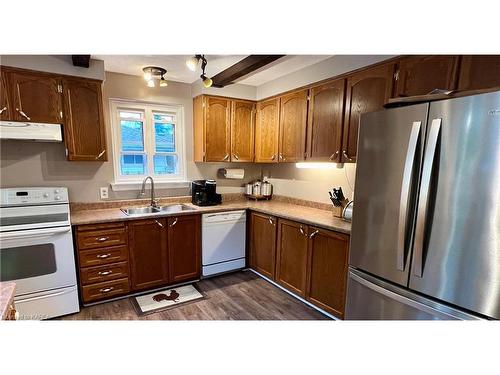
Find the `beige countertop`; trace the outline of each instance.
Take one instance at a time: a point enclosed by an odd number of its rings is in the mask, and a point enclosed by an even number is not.
[[[16,284],[13,282],[0,282],[0,320],[5,320],[10,311],[9,312],[9,307],[13,302],[15,291]]]
[[[220,212],[231,210],[250,209],[255,211],[320,227],[348,234],[350,234],[352,224],[334,216],[332,210],[328,210],[317,208],[281,201],[258,201],[239,200],[226,202],[216,206],[201,207],[186,203],[185,204],[196,209],[179,213],[160,213],[149,215],[133,216],[129,216],[125,214],[118,208],[71,210],[71,221],[72,225],[80,225],[132,220],[137,220],[152,217],[161,217]]]

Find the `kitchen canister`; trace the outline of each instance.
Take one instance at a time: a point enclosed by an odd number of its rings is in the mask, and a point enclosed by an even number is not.
[[[247,195],[252,195],[253,193],[253,184],[251,183],[247,183],[246,186],[245,191]]]
[[[258,196],[262,195],[261,194],[261,183],[258,179],[253,185],[253,195]]]
[[[272,184],[268,181],[264,181],[261,186],[261,195],[268,197],[272,195]]]

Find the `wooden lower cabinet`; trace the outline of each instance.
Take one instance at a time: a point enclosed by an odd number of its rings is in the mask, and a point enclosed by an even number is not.
[[[133,290],[140,290],[162,285],[167,284],[169,280],[168,267],[167,233],[165,229],[167,224],[164,218],[150,219],[128,222],[130,263],[131,277],[131,285]]]
[[[337,316],[343,319],[344,313],[347,274],[348,270],[348,258],[349,236],[319,228],[309,227],[310,235],[308,246],[308,270],[306,299],[324,310]]]
[[[261,274],[268,277],[298,296],[302,297],[325,311],[342,319],[344,315],[348,261],[349,236],[344,234],[303,224],[298,222],[278,218],[276,227],[271,221],[275,223],[277,218],[260,213],[252,212],[250,229],[250,267]]]
[[[191,215],[187,216],[173,217],[168,218],[168,243],[169,263],[170,283],[176,283],[199,278],[201,270],[201,243],[200,239],[201,225],[201,220],[199,215]]]
[[[88,285],[82,287],[82,297],[84,302],[92,302],[110,298],[119,296],[127,293],[130,291],[129,282],[128,278],[123,278],[121,279]]]
[[[273,280],[275,279],[276,263],[276,237],[277,233],[276,226],[277,219],[273,216],[254,212],[250,213],[250,232],[249,236],[250,258],[250,265],[254,270],[267,277]]]
[[[307,259],[308,243],[308,229],[307,225],[283,219],[278,219],[278,226],[277,256],[276,277],[276,281],[283,286],[300,296],[304,297],[306,290]]]

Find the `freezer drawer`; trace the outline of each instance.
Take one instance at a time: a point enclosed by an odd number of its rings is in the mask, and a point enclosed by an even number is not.
[[[475,320],[479,318],[424,298],[406,290],[380,280],[356,270],[350,268],[348,282],[346,313],[346,320]]]

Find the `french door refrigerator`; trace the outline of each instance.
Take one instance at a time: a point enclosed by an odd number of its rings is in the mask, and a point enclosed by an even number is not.
[[[500,319],[500,91],[489,93],[418,104],[366,114],[361,117],[359,132],[355,193],[356,204],[352,224],[346,315],[346,319]]]

